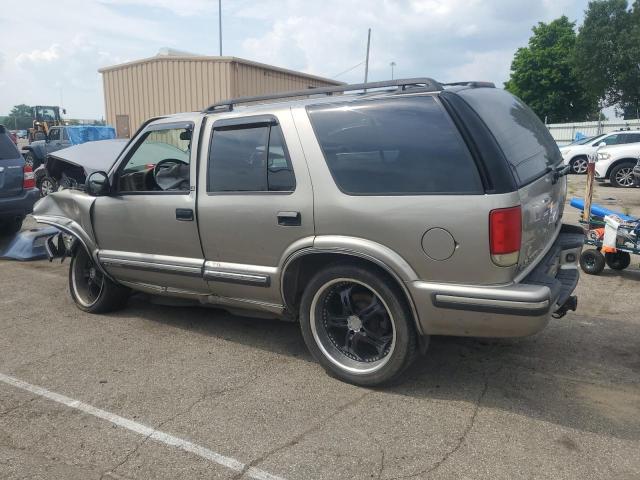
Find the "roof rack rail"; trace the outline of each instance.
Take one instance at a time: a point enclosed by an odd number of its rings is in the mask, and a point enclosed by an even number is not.
[[[459,82],[454,82],[441,84],[444,86],[465,86],[475,88],[495,88],[495,84],[493,82],[483,81],[463,81]]]
[[[296,97],[303,97],[315,95],[330,95],[350,91],[366,90],[390,87],[397,87],[404,90],[408,87],[416,86],[420,86],[430,91],[442,91],[443,85],[433,79],[424,77],[425,78],[417,78],[401,79],[386,81],[344,85],[318,88],[311,88],[304,90],[292,91],[266,95],[242,97],[227,100],[213,104],[206,108],[203,112],[208,113],[219,111],[233,111],[233,106],[237,104],[280,99]]]

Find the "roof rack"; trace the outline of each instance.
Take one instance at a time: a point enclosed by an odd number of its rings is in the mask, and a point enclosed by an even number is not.
[[[311,88],[304,90],[292,91],[260,96],[253,96],[236,98],[213,104],[205,109],[203,113],[210,113],[218,111],[229,111],[233,110],[233,106],[238,104],[297,97],[305,97],[315,95],[330,95],[350,91],[356,91],[361,90],[365,92],[371,89],[394,87],[404,90],[408,87],[421,87],[425,90],[430,91],[439,91],[443,90],[443,85],[433,79],[424,77],[420,78],[401,79],[386,81],[344,85],[318,88]]]
[[[481,81],[464,81],[460,82],[456,82],[441,84],[444,86],[465,86],[475,88],[495,88],[495,84],[493,82]]]

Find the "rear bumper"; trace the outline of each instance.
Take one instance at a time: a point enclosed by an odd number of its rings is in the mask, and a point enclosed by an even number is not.
[[[440,284],[418,281],[409,283],[409,288],[415,302],[424,334],[491,337],[517,337],[530,335],[543,329],[549,321],[551,314],[560,309],[570,298],[577,284],[579,277],[578,263],[584,238],[581,228],[565,225],[549,251],[521,283],[498,286],[474,286],[451,284]]]
[[[33,211],[33,207],[35,203],[40,197],[39,191],[34,188],[27,190],[23,190],[21,194],[13,197],[0,197],[0,217],[15,216],[25,216]]]

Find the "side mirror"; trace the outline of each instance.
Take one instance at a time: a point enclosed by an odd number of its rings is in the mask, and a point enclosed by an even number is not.
[[[110,186],[109,179],[106,173],[102,171],[96,171],[89,175],[86,181],[85,185],[85,189],[88,194],[92,196],[104,196],[110,194]]]
[[[598,145],[598,147],[605,147],[608,145],[604,142],[600,142]]]

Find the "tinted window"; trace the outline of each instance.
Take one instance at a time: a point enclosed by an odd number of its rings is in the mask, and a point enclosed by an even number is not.
[[[380,195],[440,193],[480,193],[483,189],[476,166],[467,148],[452,122],[439,104],[431,96],[421,96],[310,106],[307,110],[330,171],[339,188],[346,193]]]
[[[493,134],[504,153],[513,170],[520,185],[524,185],[546,173],[548,167],[554,167],[562,161],[562,156],[556,143],[546,127],[529,107],[516,97],[501,89],[489,88],[475,88],[457,92],[480,116]]]
[[[624,134],[620,135],[621,139],[619,143],[623,143],[626,144],[630,143],[639,142],[640,140],[640,134],[634,133],[627,133],[629,134]]]
[[[615,145],[621,143],[620,139],[620,135],[616,134],[605,137],[599,143],[603,142],[607,145]]]
[[[238,125],[231,127],[214,128],[210,151],[208,177],[209,191],[217,192],[242,191],[292,191],[295,187],[295,181],[293,171],[284,141],[280,125],[253,125]]]
[[[7,134],[0,131],[0,160],[13,159],[20,158],[20,153],[15,145],[11,139]]]

